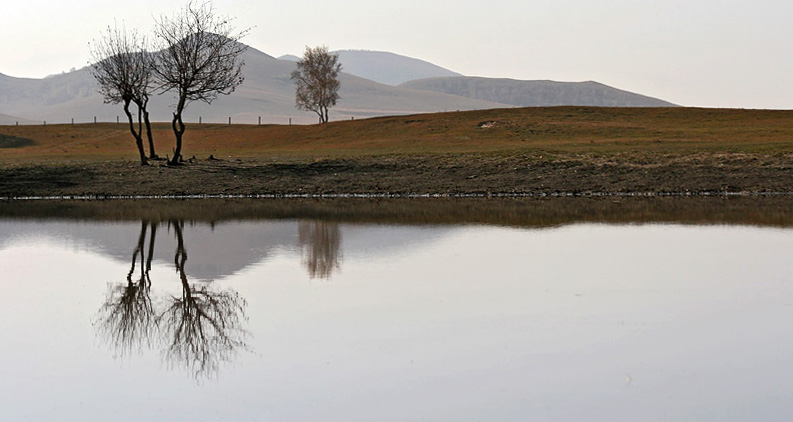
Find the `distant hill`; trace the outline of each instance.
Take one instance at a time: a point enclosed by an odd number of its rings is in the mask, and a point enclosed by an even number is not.
[[[462,76],[460,74],[425,61],[388,52],[356,50],[341,50],[333,52],[339,55],[339,60],[342,64],[342,71],[361,77],[385,84],[396,86],[404,82],[416,79],[439,77]]]
[[[575,82],[530,81],[474,77],[444,77],[442,78],[430,78],[405,82],[399,87],[437,92],[524,107],[533,106],[561,106],[565,105],[582,106],[626,107],[672,107],[677,105],[665,101],[621,90],[596,82]]]
[[[389,52],[360,50],[340,50],[332,52],[339,55],[339,61],[342,65],[342,70],[346,73],[384,84],[395,86],[410,80],[436,77],[463,76],[460,74],[425,61]],[[283,55],[278,59],[297,62],[301,58],[294,55]]]
[[[14,125],[18,123],[21,124],[29,124],[34,122],[32,121],[5,114],[0,113],[0,125]]]
[[[221,96],[210,105],[199,102],[191,103],[185,111],[184,117],[188,123],[196,123],[201,116],[203,122],[227,123],[229,116],[236,123],[256,123],[261,115],[263,123],[287,123],[291,118],[293,123],[315,123],[317,118],[313,113],[298,111],[294,106],[294,85],[289,76],[295,66],[294,62],[276,59],[251,47],[246,53],[244,73],[245,82],[230,96]],[[41,79],[14,78],[0,74],[0,113],[10,114],[36,122],[69,123],[73,117],[76,123],[92,122],[95,115],[99,121],[115,121],[118,115],[124,118],[121,106],[104,104],[94,79],[87,68]],[[340,100],[330,113],[331,120],[372,117],[386,115],[508,107],[504,104],[427,91],[419,91],[382,84],[343,72],[340,77],[341,85]],[[170,121],[174,94],[166,93],[152,98],[150,106],[153,121]]]
[[[391,53],[364,51],[339,51],[343,67],[339,103],[329,111],[331,120],[458,110],[468,110],[548,105],[636,106],[673,106],[666,102],[613,88],[594,82],[574,83],[478,78],[460,76],[429,78],[405,82],[397,86],[377,82],[351,73],[357,72],[379,80],[395,82],[420,75],[425,76],[432,73],[455,73],[429,63]],[[29,123],[69,123],[73,117],[75,123],[93,122],[95,116],[99,122],[113,122],[124,117],[120,105],[104,104],[88,67],[41,79],[15,78],[0,74],[0,113],[9,117],[0,117],[0,124]],[[245,54],[244,83],[229,96],[221,96],[210,105],[200,102],[190,103],[184,113],[186,123],[227,123],[230,116],[233,123],[255,124],[261,116],[262,123],[297,124],[315,123],[317,119],[314,113],[299,111],[294,106],[295,87],[289,76],[295,67],[294,61],[277,59],[251,47]],[[172,115],[173,93],[152,96],[150,103],[152,121],[170,121]]]

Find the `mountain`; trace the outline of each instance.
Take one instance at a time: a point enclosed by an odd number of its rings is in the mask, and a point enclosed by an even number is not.
[[[596,82],[576,82],[532,81],[475,77],[445,77],[421,79],[405,82],[399,87],[437,92],[524,107],[539,106],[560,106],[564,105],[618,107],[672,107],[677,105],[665,101],[621,90]]]
[[[382,52],[340,51],[340,55],[345,71],[340,76],[340,101],[330,111],[331,120],[344,120],[389,115],[543,105],[648,106],[669,106],[673,104],[604,86],[594,82],[568,83],[461,77],[444,77],[415,80],[392,86],[349,73],[355,71],[373,78],[399,80],[436,72],[452,72],[419,60]],[[230,116],[234,123],[256,124],[261,116],[261,123],[296,124],[316,123],[315,113],[299,111],[294,106],[295,87],[289,76],[295,67],[294,61],[277,59],[251,47],[245,54],[244,82],[230,96],[221,96],[210,104],[195,102],[188,105],[183,116],[187,123],[227,123]],[[62,123],[86,123],[95,120],[109,122],[124,118],[121,105],[104,103],[88,67],[42,79],[16,78],[0,74],[0,114],[9,115],[9,119],[3,117],[0,124],[25,124],[33,122]],[[173,93],[152,96],[149,107],[152,121],[170,121],[175,100]],[[371,62],[366,66],[364,57]]]
[[[12,116],[5,114],[0,113],[0,125],[5,125],[26,124],[30,124],[34,123],[33,121]]]
[[[337,53],[344,72],[385,84],[395,86],[410,80],[437,77],[463,76],[460,74],[425,61],[388,52],[355,50],[340,50],[333,53]]]
[[[210,105],[199,102],[189,104],[184,114],[187,123],[194,123],[199,121],[220,123],[227,122],[230,116],[235,123],[257,123],[259,115],[264,123],[315,123],[317,119],[314,113],[299,111],[294,107],[294,85],[290,77],[296,63],[286,60],[279,60],[250,47],[245,54],[244,81],[230,96],[220,96]],[[118,115],[123,121],[124,115],[120,105],[105,104],[97,90],[96,83],[88,68],[41,79],[14,78],[0,74],[0,112],[39,122],[69,123],[73,117],[76,123],[92,122],[95,115],[99,121],[115,121]],[[510,107],[503,104],[428,91],[419,91],[382,84],[343,72],[340,76],[341,87],[339,103],[331,111],[331,120],[454,110],[466,110]],[[151,119],[155,121],[170,121],[174,100],[173,93],[153,96],[150,102]]]
[[[331,53],[337,54],[344,72],[380,83],[395,86],[411,80],[436,77],[461,76],[463,75],[425,61],[389,52],[360,50],[339,50]],[[302,58],[292,55],[283,55],[278,59],[297,62]]]

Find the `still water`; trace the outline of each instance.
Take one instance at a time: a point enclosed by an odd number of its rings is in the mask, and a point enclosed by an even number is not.
[[[555,219],[534,208],[526,212],[552,224],[495,224],[490,218],[438,222],[432,217],[412,222],[393,217],[357,219],[327,211],[321,218],[279,210],[264,218],[177,218],[178,213],[134,212],[91,212],[83,218],[59,218],[34,212],[0,218],[0,420],[133,421],[147,420],[314,421],[447,421],[602,420],[617,421],[788,420],[793,410],[793,230],[784,224],[737,224],[717,219],[709,224],[691,224],[659,217],[618,222]]]

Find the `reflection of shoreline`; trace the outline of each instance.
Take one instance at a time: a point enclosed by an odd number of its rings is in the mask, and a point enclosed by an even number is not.
[[[211,223],[234,220],[284,220],[289,219],[333,221],[339,223],[365,223],[419,225],[432,224],[481,224],[538,228],[580,223],[630,224],[635,223],[726,224],[785,227],[793,225],[793,195],[759,196],[665,197],[622,197],[590,198],[580,197],[546,198],[426,198],[404,199],[223,199],[72,201],[45,200],[23,201],[0,201],[0,218],[74,220],[137,221],[144,219],[155,222],[176,219]]]

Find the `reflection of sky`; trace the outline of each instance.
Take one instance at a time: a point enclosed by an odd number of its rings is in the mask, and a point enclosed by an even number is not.
[[[97,339],[90,322],[102,302],[108,282],[123,282],[129,263],[99,253],[54,242],[13,242],[0,249],[0,288],[0,331],[5,337],[0,350],[0,406],[11,419],[109,420],[172,419],[211,420],[645,420],[784,420],[793,410],[793,343],[788,338],[793,329],[793,230],[738,227],[572,225],[552,230],[525,230],[477,226],[441,228],[342,226],[344,260],[340,272],[327,282],[308,280],[297,249],[279,248],[265,259],[216,283],[219,288],[233,288],[247,300],[251,350],[221,372],[218,380],[197,384],[181,372],[164,370],[156,352],[117,361]],[[177,292],[179,282],[171,261],[161,261],[151,272],[155,294]],[[419,233],[430,241],[409,242],[410,233]],[[130,248],[134,247],[138,226],[132,224]]]

